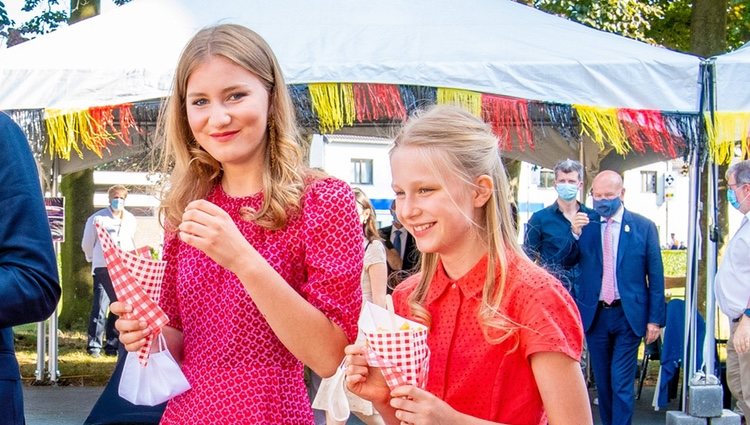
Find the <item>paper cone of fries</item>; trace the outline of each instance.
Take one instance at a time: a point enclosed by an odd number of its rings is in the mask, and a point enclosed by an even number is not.
[[[370,366],[380,368],[391,390],[402,385],[414,385],[420,388],[426,388],[430,352],[427,343],[428,329],[423,325],[397,315],[368,301],[363,308],[359,321],[359,329],[365,336],[368,348],[367,361]]]
[[[147,342],[138,352],[139,361],[143,366],[147,364],[152,342],[169,320],[166,314],[158,305],[166,262],[152,259],[148,247],[144,247],[128,252],[122,250],[113,242],[109,234],[97,218],[95,224],[99,241],[102,247],[107,268],[118,300],[131,305],[134,310],[125,317],[146,321],[151,332],[147,337]]]

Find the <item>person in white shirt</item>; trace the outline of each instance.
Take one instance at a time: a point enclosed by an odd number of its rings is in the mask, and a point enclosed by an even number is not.
[[[120,185],[109,187],[108,194],[110,204],[107,208],[101,209],[87,219],[81,246],[87,260],[92,263],[93,285],[93,302],[88,324],[88,331],[87,352],[94,357],[100,357],[102,349],[108,355],[116,355],[119,343],[117,331],[114,326],[116,318],[111,312],[106,316],[109,304],[117,299],[106,265],[102,249],[97,237],[95,225],[95,218],[100,217],[101,221],[115,243],[125,251],[135,250],[135,245],[134,241],[137,223],[134,215],[124,209],[124,204],[128,194],[128,189]]]
[[[727,344],[727,381],[729,388],[745,418],[750,417],[750,278],[750,260],[750,222],[750,159],[731,165],[726,173],[727,191],[727,201],[744,215],[740,226],[728,244],[721,264],[715,277],[715,289],[716,299],[721,311],[730,318],[730,334]]]

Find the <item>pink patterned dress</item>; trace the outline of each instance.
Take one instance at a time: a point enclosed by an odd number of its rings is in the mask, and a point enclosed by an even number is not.
[[[193,389],[169,401],[162,419],[162,424],[313,424],[313,417],[303,378],[303,365],[280,342],[236,276],[216,263],[200,251],[182,242],[174,234],[165,237],[164,258],[168,263],[160,304],[170,318],[169,325],[183,331],[184,357],[182,368]],[[361,232],[351,188],[339,180],[329,178],[310,182],[304,194],[302,212],[291,218],[285,228],[272,232],[240,218],[239,209],[244,206],[260,208],[263,194],[233,199],[217,185],[206,199],[227,211],[250,243],[296,291],[344,330],[350,341],[356,338],[357,320],[362,300],[360,285],[362,258]]]

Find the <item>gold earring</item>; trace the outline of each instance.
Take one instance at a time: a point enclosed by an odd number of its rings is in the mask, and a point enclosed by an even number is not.
[[[275,121],[272,117],[268,117],[268,138],[269,160],[272,167],[276,164],[276,152],[277,148],[276,144],[277,140]]]

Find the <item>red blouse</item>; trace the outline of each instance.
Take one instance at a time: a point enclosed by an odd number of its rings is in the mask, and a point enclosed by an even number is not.
[[[520,325],[516,337],[511,337],[499,344],[489,343],[483,335],[478,315],[486,273],[487,257],[480,260],[466,275],[455,281],[449,279],[440,262],[429,288],[425,304],[432,320],[428,342],[431,352],[427,390],[445,401],[457,411],[486,420],[516,425],[535,425],[548,423],[529,359],[530,355],[539,352],[561,352],[578,361],[582,352],[583,332],[579,313],[570,295],[559,282],[541,268],[514,256],[509,259],[508,277],[501,308],[507,318]],[[398,314],[413,318],[409,312],[407,298],[416,286],[419,276],[415,275],[397,287],[393,294],[395,309]]]
[[[173,235],[167,235],[163,256],[168,262],[160,303],[170,319],[169,325],[183,331],[184,343],[184,360],[181,367],[193,388],[170,401],[162,419],[163,424],[313,424],[313,416],[303,379],[303,365],[280,342],[236,276],[216,263],[200,251],[182,242]],[[362,298],[360,287],[363,254],[361,240],[362,236],[351,188],[340,180],[324,179],[309,184],[303,197],[303,212],[291,219],[283,229],[270,231],[240,218],[239,211],[242,206],[260,208],[263,194],[242,198],[232,198],[218,186],[206,198],[230,213],[241,232],[254,247],[296,291],[343,329],[350,341],[354,341]]]

